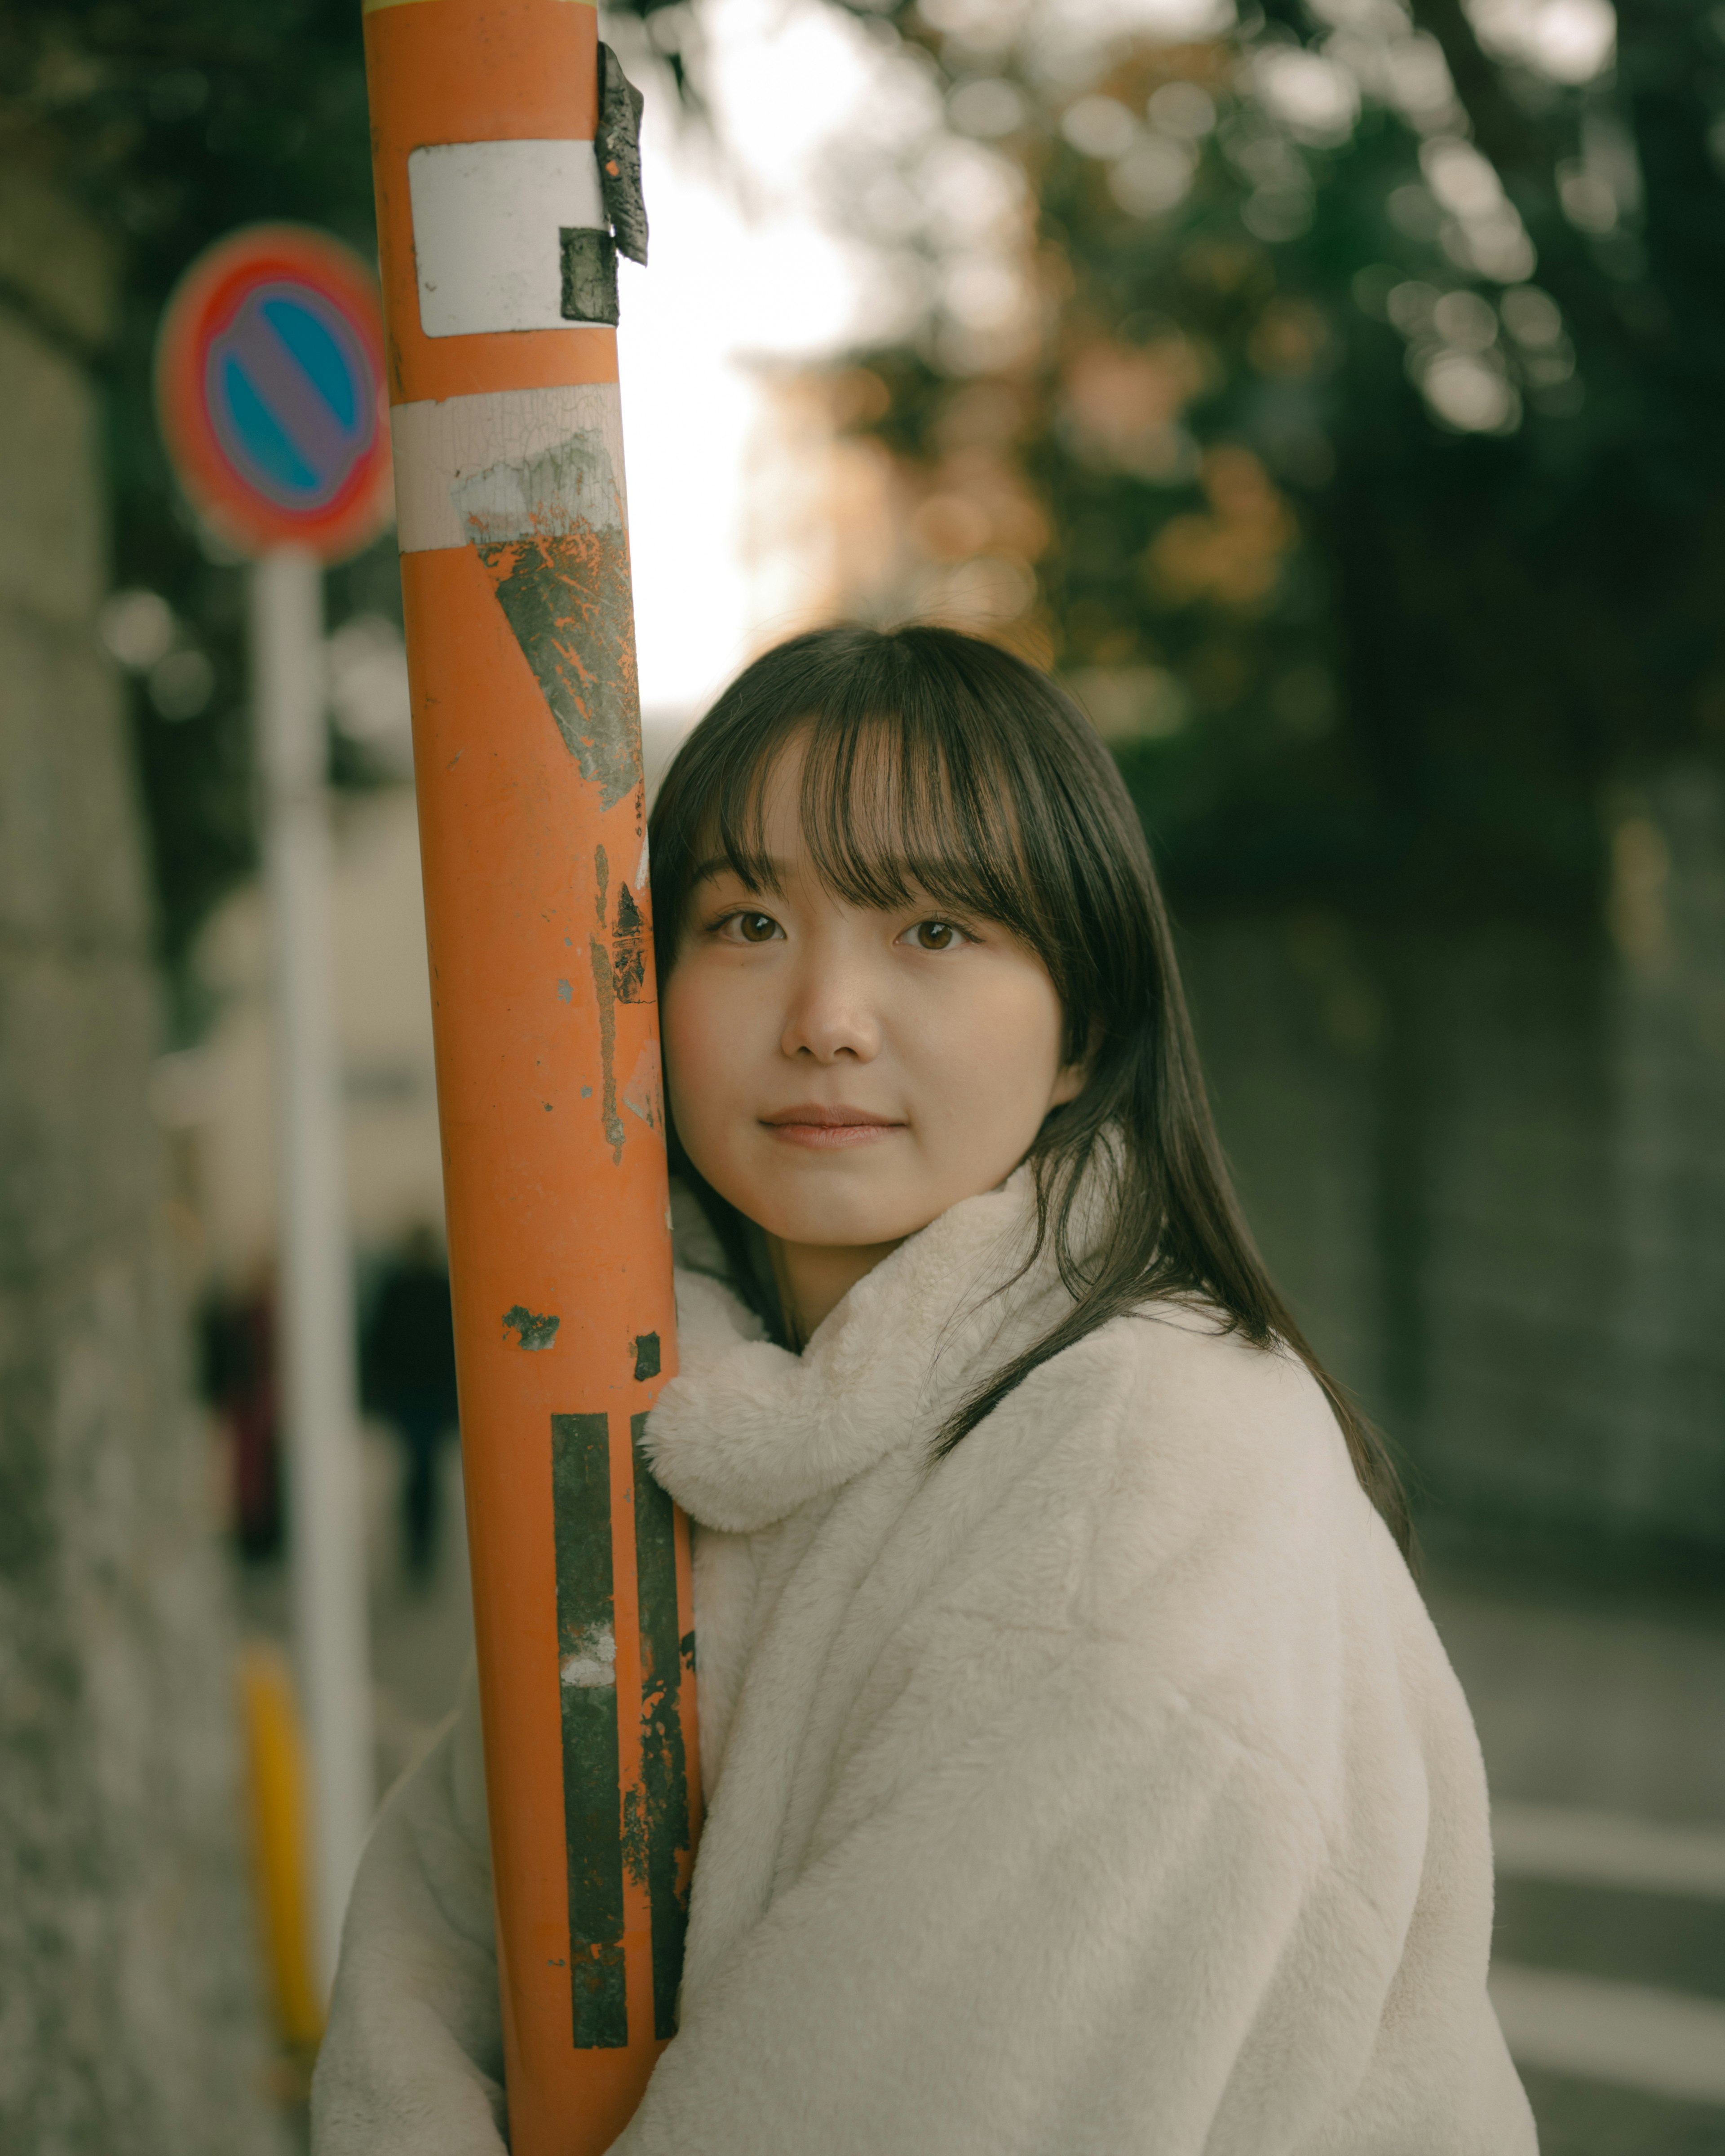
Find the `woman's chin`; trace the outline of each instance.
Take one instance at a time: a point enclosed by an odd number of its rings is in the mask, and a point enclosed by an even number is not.
[[[851,1194],[840,1190],[816,1196],[799,1192],[795,1201],[763,1207],[760,1214],[752,1215],[768,1235],[788,1245],[830,1249],[878,1249],[897,1243],[927,1225],[934,1216],[925,1199],[909,1195],[900,1203],[845,1203]]]

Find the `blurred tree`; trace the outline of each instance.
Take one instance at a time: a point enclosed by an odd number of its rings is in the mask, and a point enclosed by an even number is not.
[[[132,717],[152,842],[160,940],[182,1037],[196,1033],[204,1016],[184,964],[193,936],[213,905],[256,864],[244,644],[244,585],[234,566],[213,558],[177,495],[154,421],[151,372],[157,323],[172,287],[193,256],[216,238],[251,220],[300,219],[324,228],[374,259],[375,237],[360,4],[345,0],[33,0],[0,14],[0,139],[49,170],[116,246],[122,290],[120,331],[100,358],[106,389],[116,586],[157,594],[170,612],[120,622],[116,653],[133,669]],[[393,541],[387,537],[330,580],[331,625],[357,613],[400,619]],[[678,42],[686,11],[662,0],[639,0],[619,13],[663,19],[652,48],[691,104],[696,102]],[[387,774],[339,732],[331,738],[336,783],[364,786]]]
[[[1549,11],[1481,0],[1276,0],[1226,33],[1181,44],[1118,38],[1086,64],[1022,9],[930,0],[891,19],[938,66],[952,123],[1023,170],[1037,210],[1025,261],[1042,324],[1003,360],[963,336],[963,281],[937,278],[918,335],[861,357],[891,393],[861,420],[941,494],[965,494],[954,433],[1009,454],[1048,511],[1038,636],[1112,736],[1187,908],[1298,898],[1453,915],[1531,910],[1594,919],[1601,782],[1681,749],[1716,750],[1725,738],[1725,640],[1715,594],[1725,573],[1720,382],[1725,373],[1725,16],[1664,0],[1623,8],[1614,71],[1605,0]]]
[[[179,963],[207,910],[256,860],[243,641],[244,585],[234,566],[210,559],[176,495],[154,420],[151,374],[155,328],[168,293],[191,259],[210,241],[246,221],[296,218],[325,227],[372,257],[375,253],[360,13],[353,0],[254,0],[242,8],[193,0],[38,0],[0,20],[0,130],[31,146],[116,244],[123,282],[119,333],[104,358],[116,584],[158,594],[172,611],[156,625],[136,615],[130,649],[122,625],[120,654],[133,665],[132,718],[151,834],[162,954],[181,995],[180,1030],[195,1024]],[[331,614],[398,608],[393,554],[382,548],[340,573],[331,593]]]
[[[233,1617],[208,1518],[205,1434],[189,1409],[177,1272],[185,1254],[149,1091],[162,1029],[142,835],[119,687],[98,646],[96,620],[108,579],[100,398],[80,354],[104,344],[112,317],[108,249],[15,141],[1,146],[0,295],[0,1962],[8,1978],[0,2031],[0,2146],[9,2150],[275,2156],[282,2142],[263,2090],[263,2031],[253,1968],[231,1701]]]
[[[1153,820],[1176,890],[1189,906],[1306,894],[1366,906],[1572,909],[1597,875],[1601,780],[1675,748],[1725,740],[1725,655],[1711,597],[1722,568],[1718,378],[1725,360],[1725,183],[1717,167],[1725,54],[1718,12],[1670,0],[1626,0],[1615,34],[1607,0],[1274,0],[1223,33],[1086,48],[1079,20],[1006,0],[936,0],[882,8],[850,0],[850,12],[927,60],[978,162],[1014,166],[1035,205],[1023,260],[1040,326],[1005,362],[965,329],[978,280],[932,278],[922,331],[863,358],[886,397],[847,398],[852,413],[919,475],[932,553],[950,562],[979,547],[1009,578],[1040,578],[1028,633],[1088,696]],[[358,10],[347,0],[64,0],[12,12],[0,29],[0,126],[42,141],[125,249],[125,322],[109,371],[116,582],[158,592],[172,608],[177,664],[140,679],[133,700],[171,968],[210,904],[254,858],[238,576],[208,557],[174,501],[149,407],[148,356],[162,302],[198,249],[249,217],[304,217],[371,251],[372,216]],[[331,616],[397,607],[388,542],[335,580]],[[644,2],[656,48],[685,89],[689,10]],[[893,245],[932,244],[897,219]]]
[[[909,144],[893,184],[851,187],[857,223],[927,258],[914,321],[834,375],[834,412],[890,454],[916,569],[893,564],[865,606],[972,606],[989,583],[1001,631],[1060,668],[1114,743],[1186,925],[1189,980],[1224,1132],[1255,1227],[1309,1327],[1407,1450],[1423,1525],[1481,1517],[1625,1547],[1641,1535],[1716,1553],[1722,1536],[1716,1214],[1721,1185],[1720,767],[1725,743],[1725,483],[1720,389],[1725,373],[1725,11],[1653,1],[1317,0],[1076,9],[1017,0],[922,0],[891,15],[968,145]]]

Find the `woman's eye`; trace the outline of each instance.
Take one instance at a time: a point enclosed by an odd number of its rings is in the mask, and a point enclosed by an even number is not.
[[[744,912],[732,916],[727,926],[731,927],[742,941],[753,944],[763,943],[773,940],[781,933],[779,926],[772,916],[758,912]]]
[[[905,932],[905,939],[916,948],[933,952],[951,950],[970,940],[964,931],[951,922],[936,919],[918,922]]]

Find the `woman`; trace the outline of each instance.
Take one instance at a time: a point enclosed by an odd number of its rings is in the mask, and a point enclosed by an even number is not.
[[[691,737],[665,782],[651,829],[675,1165],[696,1204],[678,1282],[680,1363],[648,1427],[655,1473],[695,1519],[703,1774],[711,1799],[695,1876],[680,2024],[619,2152],[1148,2156],[1522,2156],[1534,2133],[1485,1991],[1491,1888],[1485,1784],[1468,1712],[1407,1570],[1400,1500],[1380,1446],[1301,1341],[1240,1222],[1209,1125],[1163,911],[1138,825],[1110,758],[1057,687],[1004,652],[947,630],[820,631],[750,667]],[[471,1693],[447,1735],[388,1805],[362,1866],[315,2102],[319,2156],[495,2156],[502,2116],[483,1793]]]

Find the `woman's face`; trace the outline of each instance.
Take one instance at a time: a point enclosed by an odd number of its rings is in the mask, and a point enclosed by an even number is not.
[[[732,1204],[783,1244],[828,1248],[888,1245],[916,1232],[957,1202],[996,1187],[1024,1157],[1048,1110],[1079,1092],[1084,1073],[1063,1063],[1063,1013],[1041,958],[995,924],[915,901],[887,912],[853,906],[824,889],[809,860],[798,814],[800,757],[793,744],[779,759],[763,798],[765,850],[777,868],[779,892],[752,892],[721,862],[699,876],[661,998],[668,1089],[679,1135],[696,1169]]]

